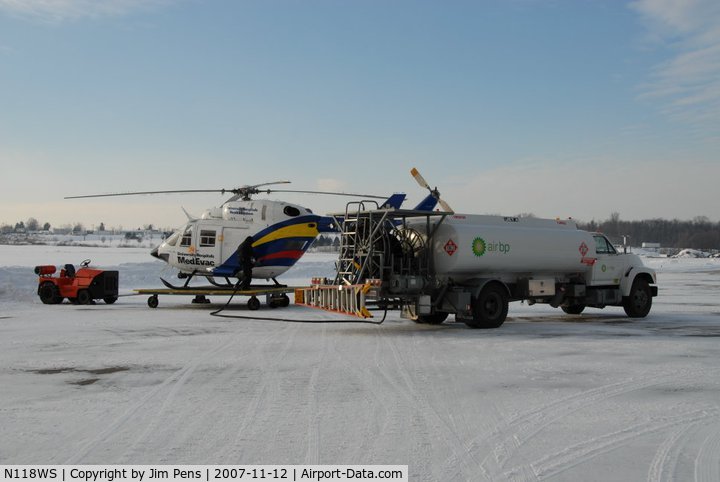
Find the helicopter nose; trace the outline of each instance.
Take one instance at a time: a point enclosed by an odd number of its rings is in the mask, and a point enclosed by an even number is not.
[[[150,253],[153,257],[160,259],[166,262],[168,262],[169,258],[169,254],[165,253],[159,253],[159,250],[160,246],[156,246]]]

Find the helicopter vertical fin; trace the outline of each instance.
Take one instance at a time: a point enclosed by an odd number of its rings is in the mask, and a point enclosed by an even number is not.
[[[381,209],[392,208],[399,209],[406,197],[406,194],[402,193],[395,193],[388,198],[380,207]]]
[[[432,211],[438,203],[437,199],[435,198],[433,194],[429,194],[413,209],[421,211]]]

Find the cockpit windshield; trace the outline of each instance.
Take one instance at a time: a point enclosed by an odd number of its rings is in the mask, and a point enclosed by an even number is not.
[[[178,230],[174,232],[165,240],[165,244],[169,246],[175,246],[179,238],[180,238],[181,232],[182,231]]]

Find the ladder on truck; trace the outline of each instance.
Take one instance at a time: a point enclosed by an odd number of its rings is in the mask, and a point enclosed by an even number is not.
[[[376,201],[359,201],[347,203],[342,219],[335,215],[336,225],[340,226],[340,254],[338,260],[334,285],[359,285],[370,279],[380,279],[386,266],[387,256],[385,245],[386,229],[393,227],[388,215],[393,209],[380,209]]]
[[[314,280],[312,287],[296,290],[296,303],[335,312],[366,318],[372,317],[366,304],[388,307],[401,305],[402,300],[392,293],[391,285],[406,283],[420,279],[428,280],[432,275],[432,254],[429,248],[436,228],[449,213],[389,208],[379,208],[375,201],[348,202],[343,213],[331,214],[340,230],[340,252],[336,267],[336,277],[332,280]],[[420,232],[407,226],[408,219],[425,218],[425,227]],[[432,218],[438,219],[434,224]]]

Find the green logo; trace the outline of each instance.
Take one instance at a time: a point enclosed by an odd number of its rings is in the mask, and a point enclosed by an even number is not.
[[[486,244],[485,242],[482,238],[478,237],[476,238],[475,238],[472,244],[472,249],[474,254],[479,257],[484,255],[486,250]]]

